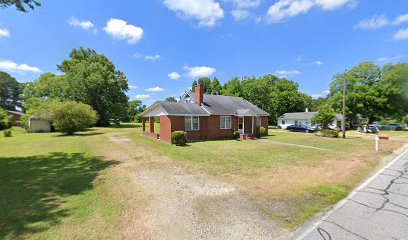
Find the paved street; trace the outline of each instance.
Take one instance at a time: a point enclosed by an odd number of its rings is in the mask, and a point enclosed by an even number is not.
[[[397,160],[393,162],[364,184],[351,194],[349,199],[342,204],[338,205],[334,210],[321,220],[314,225],[316,226],[306,231],[298,239],[311,239],[315,240],[322,239],[331,239],[336,240],[345,239],[349,240],[354,239],[382,239],[408,239],[408,152],[404,152]]]

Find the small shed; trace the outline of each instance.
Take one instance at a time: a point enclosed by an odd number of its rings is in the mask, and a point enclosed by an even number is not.
[[[29,123],[29,132],[32,133],[51,132],[51,122],[47,119],[43,118],[39,116],[30,116]]]

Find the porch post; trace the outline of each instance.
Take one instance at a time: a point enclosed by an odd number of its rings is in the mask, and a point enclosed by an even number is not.
[[[144,117],[142,117],[142,131],[145,132],[145,128],[146,118]]]
[[[153,133],[154,133],[154,117],[149,117],[149,122],[150,132]]]
[[[243,116],[243,134],[245,134],[245,116]]]
[[[252,114],[252,134],[254,134],[254,117]]]

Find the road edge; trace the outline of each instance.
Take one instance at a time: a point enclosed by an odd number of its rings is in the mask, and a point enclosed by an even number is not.
[[[341,207],[349,200],[357,194],[358,192],[369,184],[377,177],[382,173],[383,173],[385,169],[389,167],[397,161],[404,155],[408,153],[408,148],[404,150],[397,156],[391,161],[379,170],[364,182],[355,189],[345,198],[332,207],[324,216],[320,218],[297,237],[294,239],[298,240],[302,240],[308,235],[316,228],[325,220],[329,217],[337,210]]]

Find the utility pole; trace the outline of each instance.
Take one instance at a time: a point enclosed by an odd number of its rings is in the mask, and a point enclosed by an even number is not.
[[[342,111],[343,109],[342,116],[342,130],[343,132],[342,136],[344,140],[346,137],[346,75],[347,71],[345,70],[342,78],[343,82],[343,100]]]

